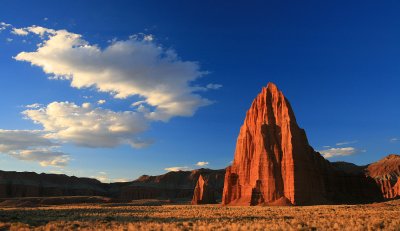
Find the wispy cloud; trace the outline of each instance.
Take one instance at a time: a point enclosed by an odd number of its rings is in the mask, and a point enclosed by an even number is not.
[[[108,175],[108,173],[104,172],[98,172],[97,175],[90,176],[92,177],[90,178],[94,178],[98,180],[103,183],[107,183],[120,182],[129,182],[130,180],[126,178],[113,178]]]
[[[331,148],[319,151],[322,155],[322,156],[326,158],[330,158],[340,156],[347,156],[355,154],[362,152],[365,152],[365,150],[355,149],[357,148],[351,147],[344,147],[340,148]]]
[[[345,141],[336,143],[337,146],[341,146],[345,145],[354,144],[358,142],[359,141],[355,140],[353,141]]]
[[[392,138],[389,140],[389,141],[393,143],[398,142],[400,141],[400,138],[396,137]]]
[[[33,103],[35,104],[25,105],[26,108],[33,109],[42,107],[44,105],[37,103]]]
[[[9,27],[11,27],[11,25],[4,22],[0,22],[0,32],[8,28]]]
[[[346,141],[338,142],[334,145],[331,146],[327,145],[323,146],[323,149],[318,152],[322,153],[320,154],[326,158],[330,158],[340,156],[347,156],[356,154],[361,152],[365,152],[366,150],[359,149],[351,146],[345,147],[334,147],[337,146],[341,146],[353,144],[358,143],[357,139],[352,141]]]
[[[203,167],[209,165],[209,162],[199,161],[201,162],[197,162],[196,165],[197,166]]]
[[[186,166],[182,166],[178,167],[169,167],[164,169],[164,170],[169,171],[175,171],[173,172],[180,171],[187,171],[192,170],[192,169]]]

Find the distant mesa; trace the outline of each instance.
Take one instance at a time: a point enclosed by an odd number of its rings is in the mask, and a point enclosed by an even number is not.
[[[269,83],[254,100],[247,113],[237,139],[234,161],[226,170],[222,201],[222,205],[272,205],[276,204],[289,205],[302,205],[348,203],[361,203],[377,201],[397,197],[399,192],[398,174],[399,164],[397,155],[388,156],[392,160],[381,161],[366,167],[362,167],[347,163],[331,163],[325,159],[309,145],[305,131],[299,127],[290,104],[283,94],[273,83]],[[393,166],[393,172],[387,173],[380,169],[387,169],[386,165]]]
[[[0,171],[0,208],[3,202],[10,198],[64,197],[77,196],[83,196],[90,199],[78,199],[81,201],[90,201],[96,196],[110,198],[110,202],[129,202],[133,200],[154,199],[177,201],[190,201],[193,197],[193,192],[200,175],[208,179],[212,179],[216,200],[221,200],[222,194],[225,170],[197,169],[199,170],[173,172],[169,172],[165,174],[157,176],[152,176],[144,175],[135,180],[130,182],[112,183],[102,183],[96,179],[82,178],[57,174],[39,174],[32,172],[14,172]],[[40,203],[35,200],[29,200],[30,203]],[[69,200],[62,199],[63,204]]]

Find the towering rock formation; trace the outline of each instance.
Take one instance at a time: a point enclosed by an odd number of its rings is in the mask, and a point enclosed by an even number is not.
[[[369,165],[366,170],[368,176],[374,179],[379,186],[383,195],[387,199],[396,198],[400,197],[400,155],[391,154],[375,163]]]
[[[283,201],[287,200],[294,204],[311,204],[324,202],[325,189],[322,171],[328,163],[317,153],[313,149],[309,144],[304,130],[298,126],[292,109],[288,101],[273,83],[269,83],[254,100],[246,115],[245,121],[241,128],[237,141],[234,159],[232,166],[228,167],[225,177],[225,182],[223,196],[223,204],[238,205],[254,205],[271,203],[279,199]]]
[[[195,188],[192,201],[191,204],[215,204],[216,202],[215,195],[216,191],[215,186],[211,179],[208,177],[204,177],[200,175]]]
[[[383,200],[379,185],[388,185],[388,181],[377,183],[372,179],[373,175],[368,176],[365,172],[365,167],[343,162],[337,163],[331,163],[325,159],[309,145],[305,131],[299,127],[289,102],[273,83],[269,83],[255,99],[247,113],[239,134],[237,141],[233,164],[226,171],[222,202],[225,205],[234,205],[285,204],[302,205],[336,203],[362,203]],[[400,184],[396,184],[398,177],[392,177],[398,173],[390,173],[390,186],[382,186],[388,199],[397,194]],[[400,166],[398,162],[392,166]],[[374,169],[374,164],[369,167]]]

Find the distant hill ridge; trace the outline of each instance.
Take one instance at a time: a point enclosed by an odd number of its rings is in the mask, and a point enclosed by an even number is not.
[[[200,174],[207,175],[213,177],[219,182],[220,193],[222,193],[223,181],[225,170],[197,169],[199,170],[171,172],[157,176],[150,176],[144,175],[133,181],[129,182],[103,183],[96,179],[80,177],[70,176],[62,174],[50,174],[30,172],[0,171],[0,198],[25,197],[42,197],[65,196],[104,196],[124,200],[160,198],[166,198],[170,199],[179,198],[191,198],[198,178]]]
[[[225,170],[197,169],[199,170],[171,172],[156,176],[143,175],[134,181],[128,182],[102,183],[96,179],[81,177],[69,176],[62,174],[52,174],[28,172],[0,171],[0,198],[27,197],[79,196],[105,196],[121,200],[148,199],[160,198],[164,199],[191,198],[198,179],[200,175],[206,176],[207,181],[211,177],[215,183],[218,192],[217,197],[221,197],[223,186],[223,181]],[[360,175],[373,178],[382,192],[382,197],[388,199],[400,197],[400,188],[398,183],[400,174],[400,155],[392,154],[372,164],[364,166],[358,166],[354,164],[345,162],[335,162],[331,163],[337,170],[347,174]]]

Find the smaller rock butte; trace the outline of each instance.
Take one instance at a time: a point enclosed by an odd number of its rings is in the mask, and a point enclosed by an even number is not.
[[[126,200],[148,199],[153,198],[160,198],[177,199],[188,198],[192,199],[193,195],[199,176],[202,175],[205,179],[209,179],[213,181],[217,192],[217,196],[221,197],[223,185],[225,170],[219,170],[203,169],[185,171],[169,172],[165,174],[157,176],[147,176],[145,175],[134,181],[129,183],[127,186],[121,188],[120,193],[120,198]]]
[[[195,205],[198,204],[215,204],[216,202],[215,195],[216,191],[213,183],[211,181],[210,183],[210,178],[200,175],[197,182],[194,192],[193,197],[191,204]]]

